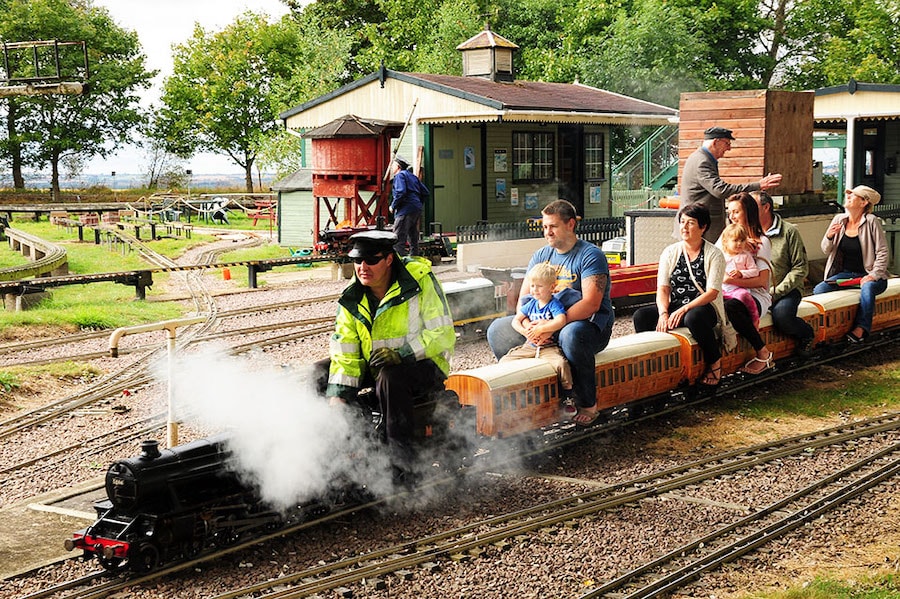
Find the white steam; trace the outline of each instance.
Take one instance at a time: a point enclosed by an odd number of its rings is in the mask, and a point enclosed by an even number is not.
[[[361,418],[353,417],[349,409],[329,406],[326,399],[316,394],[311,367],[296,371],[217,353],[180,357],[173,368],[173,401],[179,418],[186,422],[196,422],[212,429],[228,432],[241,475],[250,483],[257,485],[264,500],[279,509],[322,497],[327,490],[351,482],[379,492],[391,483],[387,458],[367,438]]]

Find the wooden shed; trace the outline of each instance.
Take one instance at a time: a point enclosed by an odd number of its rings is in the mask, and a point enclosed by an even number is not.
[[[813,191],[812,178],[814,93],[762,90],[685,93],[681,95],[679,126],[679,181],[685,161],[702,143],[705,129],[714,126],[724,127],[732,130],[735,138],[731,149],[719,162],[719,175],[730,183],[749,183],[757,180],[769,173],[782,173],[782,184],[775,192],[779,195],[800,194]]]

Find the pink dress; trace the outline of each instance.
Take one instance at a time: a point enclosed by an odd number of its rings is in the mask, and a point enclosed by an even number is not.
[[[734,255],[730,255],[723,250],[726,260],[725,272],[739,271],[744,278],[750,278],[758,276],[760,271],[757,267],[755,258],[750,252],[744,252]],[[737,299],[746,306],[750,316],[754,325],[758,327],[760,315],[756,302],[747,288],[741,287],[733,284],[723,283],[722,289],[724,299]]]

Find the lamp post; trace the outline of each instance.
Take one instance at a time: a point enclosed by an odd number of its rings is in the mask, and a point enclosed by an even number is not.
[[[115,180],[116,176],[116,171],[112,171],[111,174],[112,182],[112,186],[114,194],[114,201],[118,200],[117,199],[116,188]]]

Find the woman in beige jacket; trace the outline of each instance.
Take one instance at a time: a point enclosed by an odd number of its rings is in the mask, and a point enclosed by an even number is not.
[[[846,287],[860,287],[860,305],[853,327],[847,335],[847,340],[853,343],[862,342],[869,334],[875,309],[875,297],[887,289],[889,251],[881,220],[872,213],[873,206],[880,202],[881,196],[877,191],[863,184],[845,192],[844,213],[834,217],[821,242],[821,248],[826,255],[825,280],[814,287],[814,294],[824,293]]]

